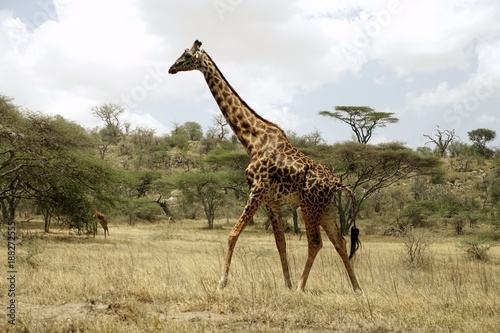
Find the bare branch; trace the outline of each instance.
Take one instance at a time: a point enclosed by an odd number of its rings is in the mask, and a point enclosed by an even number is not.
[[[448,147],[456,138],[455,130],[445,130],[441,131],[438,125],[434,134],[424,134],[422,135],[430,140],[424,144],[433,143],[435,144],[438,151],[440,157],[446,157],[446,151]]]

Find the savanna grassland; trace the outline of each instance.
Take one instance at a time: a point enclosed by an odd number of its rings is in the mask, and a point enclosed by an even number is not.
[[[186,220],[176,223],[140,225],[110,225],[111,236],[105,240],[101,231],[96,238],[74,235],[56,228],[50,233],[42,233],[38,225],[20,227],[17,256],[17,317],[15,326],[9,325],[4,317],[0,325],[0,330],[10,332],[314,332],[500,332],[500,247],[491,247],[488,261],[469,260],[460,245],[462,238],[433,235],[419,265],[410,265],[405,255],[407,251],[401,238],[362,235],[363,246],[355,260],[355,268],[364,291],[361,295],[353,292],[341,262],[332,245],[326,241],[313,267],[305,292],[285,290],[274,238],[270,233],[258,227],[247,227],[237,245],[227,288],[219,292],[217,284],[225,252],[227,235],[231,226],[223,222],[222,228],[203,230],[206,223]],[[306,238],[290,234],[286,237],[293,281],[297,283],[305,262],[307,246]],[[0,288],[3,294],[6,289],[6,279],[2,277]],[[4,264],[7,260],[4,250],[1,259]]]

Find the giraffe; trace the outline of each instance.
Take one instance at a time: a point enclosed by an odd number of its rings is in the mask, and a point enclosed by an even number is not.
[[[340,256],[343,262],[353,288],[357,292],[362,292],[350,261],[359,246],[359,231],[356,227],[355,218],[357,207],[353,191],[334,177],[330,169],[314,161],[295,148],[288,139],[283,130],[275,124],[263,118],[248,106],[230,85],[206,51],[201,48],[202,43],[196,40],[190,49],[186,49],[170,68],[169,73],[174,74],[181,71],[199,70],[203,75],[214,98],[227,122],[250,156],[250,162],[245,171],[245,176],[250,188],[248,200],[242,213],[229,235],[227,251],[222,275],[219,282],[220,290],[227,285],[229,270],[235,246],[240,235],[261,205],[265,205],[272,227],[282,267],[285,286],[291,290],[292,286],[286,251],[286,241],[280,217],[281,204],[286,203],[302,209],[308,244],[308,254],[304,269],[296,289],[303,292],[314,261],[322,245],[320,226],[324,230]],[[351,196],[353,209],[353,227],[351,231],[351,242],[350,255],[347,254],[346,243],[336,219],[334,195],[338,190],[345,190]]]
[[[99,212],[95,207],[93,210],[93,217],[99,220],[100,224],[103,227],[105,239],[106,237],[106,232],[108,236],[109,235],[109,231],[108,229],[107,222],[108,222],[106,217],[103,213]],[[95,238],[97,230],[97,225],[95,225],[94,230],[94,235],[93,233],[94,238]]]

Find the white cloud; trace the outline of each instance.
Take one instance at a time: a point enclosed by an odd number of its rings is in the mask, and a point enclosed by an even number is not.
[[[163,124],[158,121],[154,116],[149,113],[141,114],[132,112],[128,110],[120,116],[122,123],[127,122],[133,125],[133,128],[140,127],[140,128],[153,129],[157,134],[161,134],[166,133],[171,129],[168,128]]]
[[[379,77],[374,80],[374,83],[378,85],[383,85],[386,81],[387,79],[385,75],[383,75]]]
[[[433,90],[429,89],[421,93],[409,92],[406,96],[408,109],[420,110],[434,106],[448,106],[460,104],[478,104],[500,95],[500,67],[494,59],[495,55],[500,56],[500,42],[492,44],[487,44],[481,43],[476,47],[477,61],[478,63],[474,71],[471,71],[467,80],[462,82],[453,82],[444,81],[439,83]]]
[[[26,24],[13,17],[11,13],[2,12],[3,36],[11,36],[9,52],[1,52],[0,57],[4,62],[0,73],[7,74],[10,80],[0,85],[0,90],[28,101],[27,106],[31,108],[40,109],[52,114],[60,114],[67,118],[85,123],[92,123],[89,108],[104,102],[121,100],[123,95],[131,92],[134,87],[141,87],[155,63],[160,63],[164,49],[160,39],[147,33],[146,26],[140,18],[134,1],[120,1],[120,5],[110,2],[94,1],[57,1],[58,21],[47,20],[30,33]],[[160,83],[151,78],[146,82],[159,88]]]
[[[221,0],[161,1],[117,0],[99,1],[55,0],[56,13],[45,13],[46,20],[37,24],[20,20],[11,9],[0,9],[0,76],[9,79],[0,81],[0,92],[15,98],[17,103],[29,108],[63,116],[92,127],[96,121],[90,114],[90,107],[107,102],[123,104],[127,109],[127,118],[136,125],[164,131],[163,126],[186,116],[195,107],[202,110],[192,115],[201,121],[215,104],[200,73],[184,73],[174,76],[167,75],[167,69],[195,39],[199,39],[239,94],[258,112],[286,128],[303,134],[312,132],[319,124],[311,119],[311,109],[297,110],[295,102],[319,91],[328,104],[318,108],[330,108],[340,92],[322,89],[330,85],[353,91],[341,91],[350,96],[363,96],[363,101],[377,101],[381,110],[390,107],[401,112],[398,117],[405,117],[404,111],[418,111],[423,114],[440,108],[448,110],[456,104],[475,98],[484,106],[500,97],[500,4],[493,0],[458,1],[358,0],[315,0],[237,1]],[[462,80],[445,76],[437,80],[428,80],[427,76],[445,69],[461,73]],[[384,72],[371,73],[372,62],[383,65]],[[409,87],[399,93],[407,99],[394,95],[394,86]],[[493,111],[480,109],[485,118],[494,116]],[[409,136],[417,125],[413,121],[412,128],[400,132]],[[404,100],[400,106],[392,105],[396,99]],[[44,10],[34,1],[34,11]],[[413,139],[400,138],[408,143]]]
[[[491,126],[491,125],[500,123],[500,117],[497,115],[486,114],[482,114],[477,118],[477,122],[481,124],[483,124],[487,126]]]
[[[261,112],[264,117],[270,121],[277,124],[285,130],[285,131],[290,130],[295,131],[305,120],[302,116],[295,114],[291,113],[288,108],[288,107],[284,106],[265,110]]]
[[[478,1],[473,4],[468,4],[445,1],[426,0],[417,2],[404,1],[401,5],[401,10],[399,14],[393,16],[389,23],[373,41],[374,57],[380,59],[403,74],[419,71],[425,71],[453,67],[464,70],[470,67],[470,60],[466,53],[467,46],[474,42],[477,38],[500,30],[499,11],[498,5],[493,6],[491,1]]]

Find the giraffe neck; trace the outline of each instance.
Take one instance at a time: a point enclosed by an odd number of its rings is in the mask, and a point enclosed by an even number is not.
[[[263,118],[248,106],[240,97],[227,81],[210,57],[205,52],[206,60],[206,66],[201,70],[212,94],[218,105],[223,115],[235,134],[248,152],[250,156],[266,142],[273,139],[279,139],[289,142],[283,130],[273,123]]]

